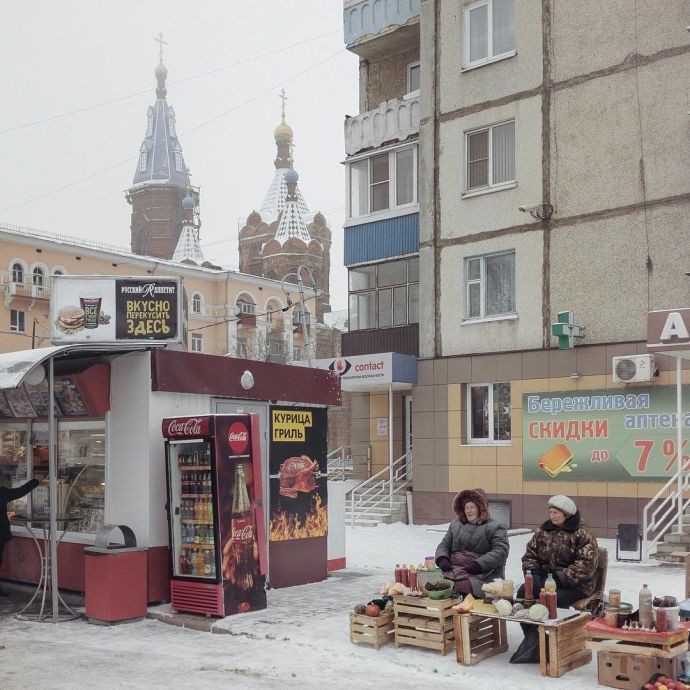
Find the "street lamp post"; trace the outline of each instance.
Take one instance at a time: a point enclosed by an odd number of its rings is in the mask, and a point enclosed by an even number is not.
[[[281,282],[281,286],[287,298],[288,295],[284,282],[291,276],[297,277],[297,283],[300,296],[300,306],[302,329],[303,337],[307,354],[308,367],[312,367],[311,345],[306,320],[306,313],[304,293],[304,286],[302,278],[302,270],[306,271],[309,276],[311,282],[311,286],[315,293],[318,294],[313,274],[307,266],[300,265],[296,272],[291,272],[285,275]]]

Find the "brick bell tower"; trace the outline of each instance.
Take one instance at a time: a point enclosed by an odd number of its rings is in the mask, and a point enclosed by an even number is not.
[[[285,95],[283,90],[280,96],[283,102],[281,122],[274,132],[277,150],[274,176],[259,213],[253,210],[238,236],[240,271],[281,281],[287,274],[296,272],[301,265],[310,269],[320,292],[314,307],[309,306],[310,312],[315,315],[317,322],[323,322],[323,313],[331,311],[329,301],[331,231],[327,226],[325,217],[319,212],[312,216],[298,186],[299,176],[292,166],[293,131],[285,121]]]
[[[168,72],[162,60],[162,35],[160,61],[155,70],[157,85],[155,103],[148,108],[146,132],[142,143],[132,186],[126,191],[126,198],[131,207],[131,251],[136,254],[169,259],[173,258],[183,227],[191,225],[199,226],[199,190],[191,187],[188,172],[176,132],[174,109],[167,103],[165,82]]]

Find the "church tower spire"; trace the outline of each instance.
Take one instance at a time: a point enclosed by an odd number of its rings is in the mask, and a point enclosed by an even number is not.
[[[173,256],[184,226],[198,216],[199,190],[191,188],[188,171],[177,134],[174,109],[168,104],[166,82],[168,71],[163,61],[163,35],[159,34],[155,40],[159,43],[159,61],[154,72],[157,84],[155,103],[148,108],[146,130],[139,151],[139,157],[131,186],[125,196],[132,207],[131,220],[131,248],[134,253],[168,259]],[[184,208],[183,201],[189,195],[194,201],[194,208]]]

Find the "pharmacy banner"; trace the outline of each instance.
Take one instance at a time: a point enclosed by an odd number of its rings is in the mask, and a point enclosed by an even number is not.
[[[576,391],[545,393],[528,393],[523,395],[523,480],[606,481],[657,481],[671,477],[677,472],[677,450],[676,387],[665,386],[609,390]],[[687,446],[690,424],[690,386],[683,386],[683,439],[681,455],[684,467],[690,469],[690,450]]]

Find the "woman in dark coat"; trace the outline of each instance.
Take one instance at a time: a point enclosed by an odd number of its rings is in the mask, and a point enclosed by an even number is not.
[[[596,539],[584,523],[574,501],[567,496],[558,495],[550,498],[548,502],[549,519],[536,529],[526,548],[525,554],[522,558],[522,567],[524,572],[530,571],[534,582],[533,592],[537,597],[550,572],[556,582],[557,608],[568,608],[576,601],[592,594],[596,584],[595,577],[598,558],[598,545]],[[510,663],[539,663],[537,627],[524,625],[525,638],[511,659]],[[518,591],[518,597],[524,597],[524,584]]]
[[[436,563],[443,572],[444,577],[455,582],[455,593],[472,594],[477,597],[482,597],[482,584],[502,577],[509,550],[509,545],[506,527],[490,517],[487,497],[483,489],[472,489],[459,492],[453,502],[453,509],[457,517],[450,525],[446,534],[436,550]]]
[[[0,566],[2,565],[4,548],[6,543],[12,539],[9,516],[7,509],[8,503],[24,496],[31,492],[39,483],[37,479],[32,479],[18,487],[12,489],[11,482],[11,477],[5,473],[0,474]],[[0,596],[7,596],[10,592],[0,589]]]

